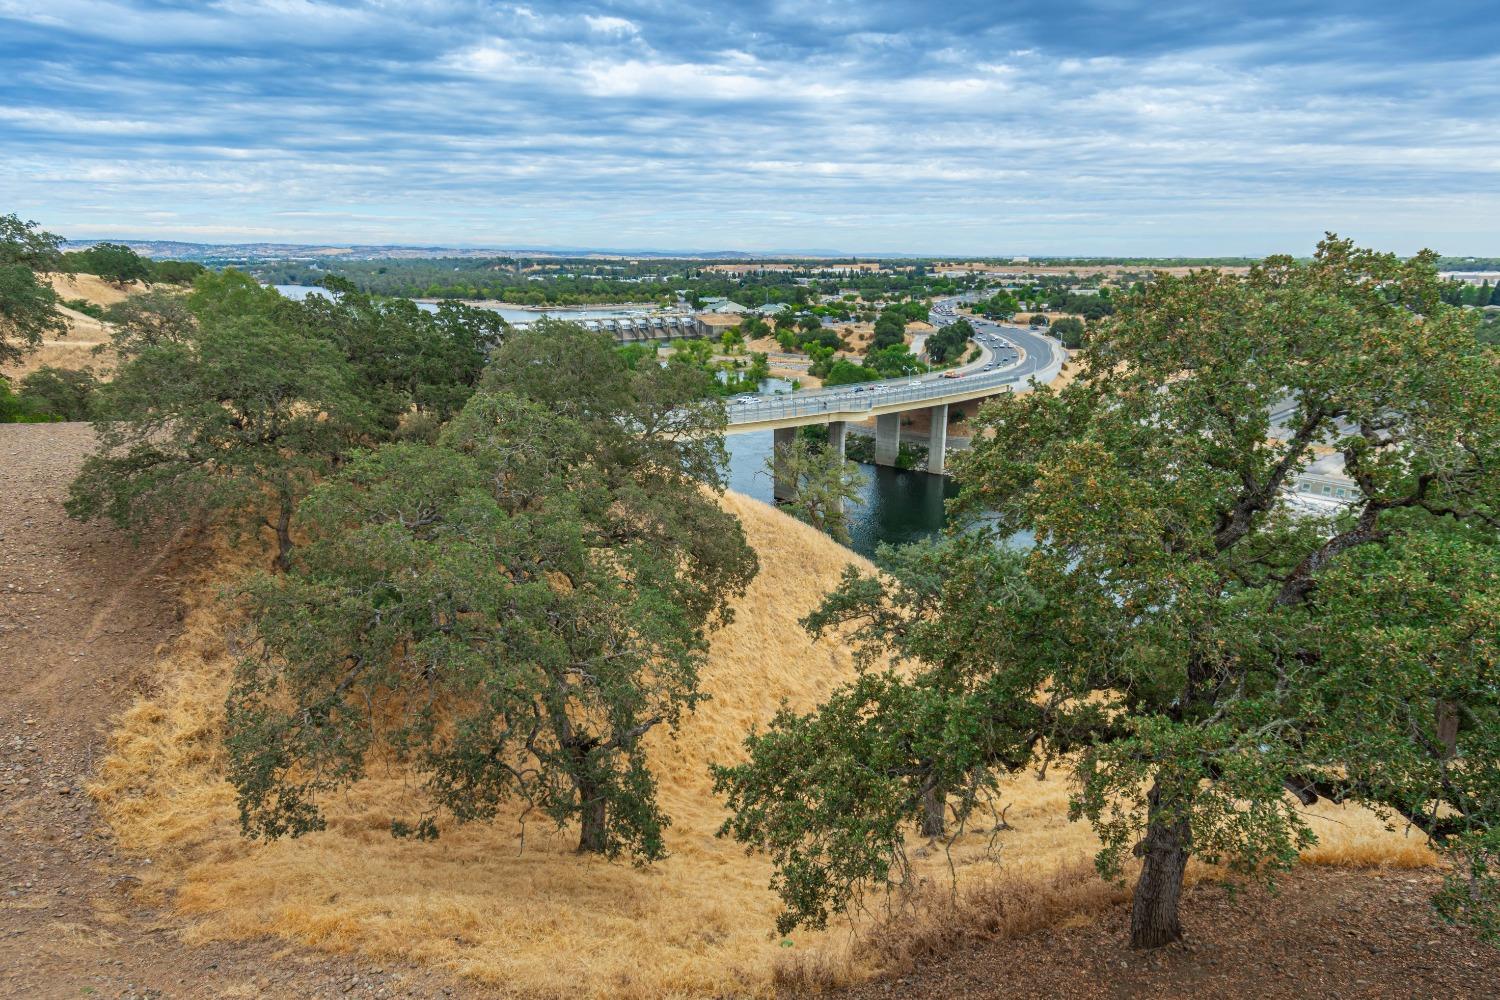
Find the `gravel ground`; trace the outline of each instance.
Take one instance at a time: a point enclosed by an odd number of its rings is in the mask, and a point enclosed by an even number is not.
[[[1500,950],[1438,920],[1428,901],[1441,876],[1431,871],[1360,871],[1303,867],[1280,878],[1274,894],[1263,889],[1202,882],[1186,894],[1183,914],[1186,940],[1150,953],[1132,951],[1126,944],[1128,907],[1111,911],[1096,923],[986,943],[839,994],[843,1000],[907,997],[1025,1000],[1029,998],[1220,998],[1227,1000],[1290,1000],[1294,998],[1492,998],[1500,995]]]
[[[373,966],[356,958],[305,952],[274,941],[196,946],[183,942],[184,920],[137,904],[130,892],[147,860],[119,852],[83,788],[103,754],[110,720],[148,686],[156,650],[174,637],[179,617],[178,586],[191,556],[191,539],[162,533],[133,544],[105,525],[77,525],[61,510],[68,483],[94,440],[87,424],[0,425],[0,997],[200,997],[469,996],[473,989],[430,970]]]

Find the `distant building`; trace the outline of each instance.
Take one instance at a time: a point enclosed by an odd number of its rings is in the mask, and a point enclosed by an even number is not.
[[[748,308],[733,301],[722,297],[703,298],[700,313],[743,314],[749,312]]]
[[[714,264],[706,266],[704,270],[718,273],[742,276],[753,274],[784,272],[802,269],[800,265],[785,263],[750,263],[748,264]]]
[[[810,268],[815,273],[824,274],[845,275],[859,273],[877,273],[883,268],[880,262],[847,262],[846,263],[828,264]]]
[[[1474,285],[1480,285],[1487,282],[1493,285],[1500,281],[1500,272],[1494,271],[1449,271],[1440,273],[1439,277],[1447,280],[1451,280]]]
[[[718,339],[722,334],[730,329],[738,326],[740,322],[740,316],[727,313],[705,311],[695,315],[694,320],[697,331],[701,336],[712,339]]]
[[[1358,485],[1345,473],[1343,454],[1335,452],[1319,458],[1309,464],[1292,482],[1290,489],[1296,501],[1314,500],[1341,505],[1351,503],[1361,496]]]

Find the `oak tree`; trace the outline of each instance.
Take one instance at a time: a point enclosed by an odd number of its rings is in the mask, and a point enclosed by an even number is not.
[[[729,600],[748,585],[757,563],[738,523],[715,500],[724,480],[723,410],[700,372],[682,366],[629,368],[607,335],[546,320],[501,347],[476,394],[434,444],[396,443],[362,456],[310,495],[297,519],[307,538],[285,575],[261,577],[245,592],[257,649],[240,665],[228,702],[230,769],[247,835],[272,838],[321,828],[323,799],[358,780],[377,753],[417,777],[426,795],[426,807],[391,824],[396,835],[437,836],[440,820],[489,821],[509,802],[580,829],[578,850],[647,861],[663,856],[665,825],[643,740],[657,726],[672,728],[703,698],[697,682],[712,628],[730,619]]]
[[[861,491],[866,479],[855,463],[847,461],[835,450],[798,434],[790,442],[776,446],[773,455],[766,459],[766,473],[785,483],[790,497],[783,509],[846,546],[850,541],[847,504],[863,504]]]
[[[205,275],[190,298],[191,317],[177,313],[174,298],[159,300],[160,312],[131,313],[114,333],[122,361],[113,379],[98,391],[94,405],[97,446],[71,486],[67,510],[79,520],[102,516],[133,532],[156,523],[203,517],[241,529],[270,529],[276,538],[278,563],[285,565],[292,547],[291,516],[302,495],[377,431],[376,414],[351,364],[333,341],[304,331],[287,318],[295,306],[242,274]]]
[[[929,750],[934,730],[953,735],[942,751],[967,766],[1012,770],[1031,760],[1064,759],[1076,777],[1071,816],[1091,822],[1104,844],[1096,862],[1104,875],[1120,878],[1138,858],[1130,941],[1152,948],[1182,935],[1178,903],[1189,856],[1248,874],[1285,868],[1316,838],[1301,810],[1320,799],[1361,804],[1424,833],[1456,863],[1438,903],[1444,914],[1495,928],[1500,835],[1500,367],[1475,337],[1475,317],[1443,303],[1432,253],[1404,261],[1328,236],[1310,264],[1273,256],[1242,278],[1214,271],[1158,276],[1091,334],[1078,379],[1061,390],[1000,397],[982,411],[973,449],[954,464],[963,487],[959,513],[979,518],[978,535],[1031,539],[1017,572],[1040,603],[990,601],[941,609],[940,619],[958,633],[982,611],[993,616],[991,636],[961,669],[973,686],[928,715],[924,676],[895,676],[847,728],[823,722],[849,710],[845,692],[809,718],[782,717],[749,743],[750,762],[720,777],[736,814],[726,831],[775,855],[790,922],[820,920],[854,891],[884,878],[827,803],[837,789],[819,775],[856,749],[878,786],[858,815],[914,820],[918,789],[944,786],[943,756]],[[1313,460],[1340,460],[1349,484],[1341,503],[1309,499],[1298,477]],[[820,726],[823,744],[793,738]]]
[[[57,310],[58,298],[51,285],[38,278],[39,274],[56,270],[61,266],[61,237],[40,230],[35,222],[23,222],[14,214],[0,216],[0,365],[8,365],[20,359],[23,353],[37,347],[48,334],[62,336],[67,330],[66,322]]]

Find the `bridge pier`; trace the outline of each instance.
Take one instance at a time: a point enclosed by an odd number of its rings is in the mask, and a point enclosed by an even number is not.
[[[876,465],[896,467],[899,455],[900,435],[900,413],[877,414],[876,421],[875,448],[874,460]]]
[[[934,474],[942,474],[944,470],[946,443],[946,431],[948,419],[948,404],[942,403],[929,408],[929,434],[927,472]]]
[[[836,453],[840,461],[845,460],[846,450],[845,446],[847,426],[845,421],[831,421],[827,424],[828,434],[828,444]]]
[[[828,447],[834,452],[841,469],[846,457],[845,447],[847,426],[845,421],[832,421],[827,425],[828,433]],[[833,502],[831,514],[840,515],[844,512],[844,502],[843,497],[839,496]]]
[[[776,501],[789,502],[797,498],[797,484],[786,476],[782,459],[783,449],[793,446],[797,433],[797,427],[773,429],[773,496]]]

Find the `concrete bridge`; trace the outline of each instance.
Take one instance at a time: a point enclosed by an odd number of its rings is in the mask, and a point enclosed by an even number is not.
[[[899,452],[901,419],[904,414],[925,409],[929,416],[927,471],[940,475],[944,470],[949,405],[1004,393],[1029,391],[1034,384],[1046,384],[1057,376],[1066,357],[1058,340],[1023,328],[976,322],[976,333],[982,356],[970,365],[943,373],[770,396],[736,399],[728,406],[728,433],[771,430],[776,450],[791,443],[799,426],[828,424],[830,444],[842,457],[848,423],[875,419],[875,464],[895,466]],[[775,475],[774,494],[779,499],[791,499],[795,485]],[[1017,359],[1002,365],[995,360],[1003,342],[1007,355]]]

